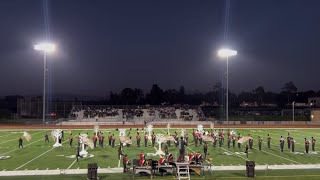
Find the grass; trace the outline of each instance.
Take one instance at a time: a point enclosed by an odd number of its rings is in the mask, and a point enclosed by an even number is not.
[[[81,159],[75,163],[75,159],[64,157],[76,154],[77,137],[74,138],[73,146],[69,148],[69,142],[66,140],[69,135],[68,130],[65,130],[65,140],[62,147],[58,148],[52,148],[53,143],[50,137],[50,143],[44,143],[44,136],[47,132],[49,136],[51,131],[45,130],[31,130],[27,131],[32,135],[32,140],[28,143],[24,138],[24,149],[18,149],[18,138],[22,136],[23,131],[17,130],[0,130],[0,156],[12,156],[6,160],[0,160],[0,171],[19,170],[27,170],[64,169],[76,169],[78,168],[83,169],[87,168],[88,163],[97,163],[99,168],[112,168],[118,166],[117,147],[113,148],[109,146],[99,147],[93,150],[90,149],[87,151],[95,156],[91,158]],[[250,150],[248,160],[253,160],[258,165],[263,165],[303,164],[320,164],[320,153],[316,144],[316,152],[307,154],[304,153],[304,137],[310,140],[313,136],[316,140],[320,140],[320,134],[318,129],[235,129],[234,131],[243,135],[252,134],[254,139],[254,149]],[[209,157],[213,158],[214,166],[245,165],[246,157],[244,153],[244,144],[239,150],[237,147],[228,149],[226,143],[221,147],[213,147],[212,144],[208,145]],[[149,147],[144,147],[144,140],[141,141],[141,147],[137,147],[135,139],[136,130],[131,131],[134,146],[124,148],[123,152],[128,154],[129,159],[138,159],[140,151],[147,153],[155,153],[156,151],[149,143]],[[281,153],[279,147],[279,140],[281,135],[286,138],[288,131],[293,136],[296,142],[296,155],[287,149],[287,145],[285,143],[285,151]],[[186,148],[187,153],[200,151],[203,152],[203,146],[195,147],[192,141],[192,130],[188,129],[190,145]],[[72,130],[73,136],[81,132],[88,133],[91,138],[94,132],[91,128],[90,130]],[[272,136],[271,144],[271,149],[266,149],[266,137],[268,133]],[[263,137],[263,142],[262,151],[259,152],[257,142],[258,136]],[[119,131],[102,129],[105,136],[109,133],[119,136]],[[178,154],[178,149],[172,144],[169,150],[176,158]],[[155,129],[154,132],[163,134],[167,133],[166,129]],[[171,129],[170,133],[177,131],[180,135],[180,130]],[[229,173],[222,173],[222,175],[236,173],[234,170]],[[272,174],[273,171],[264,172],[256,171],[262,173]],[[51,178],[58,178],[63,176],[49,176]],[[219,176],[220,172],[216,171],[215,175]],[[307,172],[301,171],[301,174],[308,174]],[[110,175],[101,175],[106,178]],[[315,179],[320,179],[320,176],[316,176]],[[139,130],[141,136],[143,131]],[[292,170],[289,172],[296,172],[296,170]],[[69,176],[64,176],[67,180]],[[116,143],[119,142],[117,137]],[[39,175],[36,179],[41,178]],[[145,157],[148,159],[152,157]],[[72,178],[77,176],[70,176]],[[125,133],[128,134],[129,130]],[[239,176],[239,174],[234,175]]]

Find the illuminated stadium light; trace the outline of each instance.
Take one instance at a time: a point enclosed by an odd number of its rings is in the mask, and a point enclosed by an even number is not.
[[[55,51],[56,49],[56,45],[52,43],[40,43],[35,45],[34,44],[34,49],[38,51],[42,51],[46,53],[50,53]]]
[[[219,50],[218,51],[218,56],[220,57],[224,57],[222,58],[226,57],[235,56],[237,55],[237,51],[229,49],[221,49]]]
[[[45,124],[46,108],[46,80],[47,74],[47,54],[52,53],[56,50],[56,45],[52,43],[44,42],[45,43],[41,43],[34,45],[34,48],[35,50],[43,52],[44,67],[43,74],[43,102],[42,109],[43,107],[42,114],[43,124]]]
[[[238,55],[236,50],[228,49],[221,49],[219,50],[218,51],[218,56],[224,58],[226,58],[227,65],[226,80],[226,87],[227,85],[226,90],[226,118],[228,125],[229,123],[229,99],[228,101],[229,97],[228,99],[229,89],[229,79],[228,75],[229,77],[228,68],[228,61],[229,57]]]

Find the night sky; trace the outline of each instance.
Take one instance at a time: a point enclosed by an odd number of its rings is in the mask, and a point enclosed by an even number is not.
[[[103,96],[111,91],[118,91],[125,87],[140,88],[146,91],[150,89],[153,83],[157,83],[162,88],[177,88],[183,84],[188,92],[200,91],[204,92],[209,91],[216,82],[220,81],[224,82],[226,62],[216,56],[216,51],[221,47],[229,47],[238,50],[238,56],[230,58],[229,65],[230,90],[236,92],[253,89],[259,86],[264,86],[266,90],[279,92],[284,83],[292,80],[299,90],[320,90],[320,57],[320,0],[314,0],[231,0],[228,39],[224,41],[225,27],[225,0],[190,1],[182,0],[163,0],[159,1],[147,0],[110,1],[54,0],[48,2],[49,35],[51,40],[56,43],[58,47],[57,52],[49,56],[49,92],[56,93]],[[0,95],[19,94],[25,95],[34,94],[41,94],[43,82],[43,55],[33,49],[33,45],[45,39],[43,0],[2,0],[0,7],[0,20],[1,24],[0,33]]]

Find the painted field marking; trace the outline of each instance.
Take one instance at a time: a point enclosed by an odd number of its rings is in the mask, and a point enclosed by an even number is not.
[[[13,134],[10,134],[1,136],[0,137],[6,137],[11,135]]]
[[[11,141],[18,140],[20,138],[16,138],[14,139],[2,142],[0,144],[3,144]],[[31,136],[44,132],[42,131],[39,132],[31,135]]]
[[[300,164],[302,164],[302,163],[289,159],[275,154],[262,150],[260,151],[270,154],[274,156],[279,157],[283,159],[285,159],[292,162]],[[276,145],[275,145],[271,143],[270,142],[271,145],[276,146]],[[253,133],[252,132],[252,134],[253,134]],[[257,135],[257,134],[256,133],[256,135]],[[277,147],[278,147],[279,146],[277,146]]]
[[[298,147],[294,148],[296,149],[303,150],[303,152],[304,152],[304,148]],[[312,155],[316,157],[319,157],[320,159],[320,156],[318,156],[314,154],[310,153]],[[274,146],[278,147],[280,147],[272,143],[269,143]],[[276,133],[271,133],[274,134],[278,134],[279,136],[282,134]],[[295,154],[299,154],[301,153],[298,152],[293,153]],[[302,138],[298,138],[298,137],[295,139],[302,139],[305,140]],[[302,153],[301,154],[302,156],[304,153]],[[291,152],[290,149],[289,151]],[[297,142],[296,144],[298,144]]]
[[[66,169],[70,169],[77,160],[72,161],[74,162]]]
[[[24,164],[20,166],[13,171],[15,171],[26,165],[35,160],[47,153],[56,148],[54,147],[52,147],[52,148],[43,153],[36,157],[30,160]],[[61,143],[62,144],[68,141],[69,140],[66,140]],[[78,135],[73,136],[75,137]],[[40,140],[42,140],[41,138]]]
[[[249,160],[248,159],[240,156],[234,153],[233,152],[221,147],[220,148],[231,153],[232,154],[233,154],[245,160]]]
[[[22,165],[15,169],[13,170],[15,171],[26,165],[40,157],[52,150],[54,149],[54,147],[50,149],[36,157],[30,160]]]
[[[9,153],[15,151],[19,149],[20,148],[15,148],[17,149],[14,149],[8,152],[1,154],[0,155],[1,156]],[[33,142],[24,146],[25,147],[26,147],[37,142],[41,141],[43,139],[39,139],[39,140]]]

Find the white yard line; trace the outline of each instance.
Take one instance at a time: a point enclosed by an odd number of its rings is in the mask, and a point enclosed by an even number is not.
[[[74,162],[66,169],[70,169],[77,160],[72,161]]]
[[[289,159],[281,156],[279,156],[275,154],[262,150],[261,151],[275,156],[276,156],[287,160],[295,163],[302,164],[302,163]],[[276,146],[276,145],[271,144],[271,145]]]
[[[16,141],[20,138],[16,138],[14,139],[2,142],[0,144],[2,144],[12,141],[16,140]],[[31,135],[31,136],[44,132],[42,131],[39,132]]]
[[[262,150],[261,151],[266,153],[269,154],[270,154],[277,157],[290,161],[295,163],[302,164],[302,163],[289,159],[275,154]],[[252,133],[250,134],[254,134],[258,135],[258,134],[250,132]],[[277,145],[275,145],[271,143],[270,142],[271,145],[275,146]]]
[[[42,156],[50,151],[54,149],[55,148],[52,148],[50,149],[36,157],[30,160],[24,164],[13,170],[15,171],[19,169],[33,161]]]
[[[72,163],[67,169],[71,168],[73,164],[74,164],[76,160],[73,162]],[[78,136],[78,134],[77,134],[72,137],[74,138]],[[62,144],[68,141],[69,140],[66,140],[62,142]],[[81,135],[84,131],[81,131],[83,132],[80,132]]]
[[[303,150],[303,153],[305,149],[298,146],[297,147],[296,145],[295,150],[299,150],[297,149],[302,150]],[[270,143],[271,145],[279,148],[280,147],[272,143]],[[314,154],[310,154],[310,155],[320,158],[320,156],[318,156]],[[282,135],[278,133],[274,133],[274,132],[271,134],[276,134],[280,136]],[[283,149],[287,149],[286,146],[287,148],[286,144],[287,145],[285,142],[285,148]],[[302,138],[297,138],[299,137],[295,138],[296,139],[302,139],[305,140]],[[300,144],[296,142],[295,144]],[[288,150],[291,152],[291,149]],[[254,134],[256,133],[251,133]],[[272,138],[272,135],[271,136]]]
[[[0,155],[1,156],[9,153],[15,151],[19,149],[20,148],[16,148],[8,152],[1,154]],[[26,147],[30,145],[43,140],[44,139],[40,139],[24,146],[25,147]]]
[[[234,155],[239,157],[245,160],[249,160],[248,159],[234,153],[233,152],[226,149],[222,147],[219,147],[222,149],[229,152]]]

